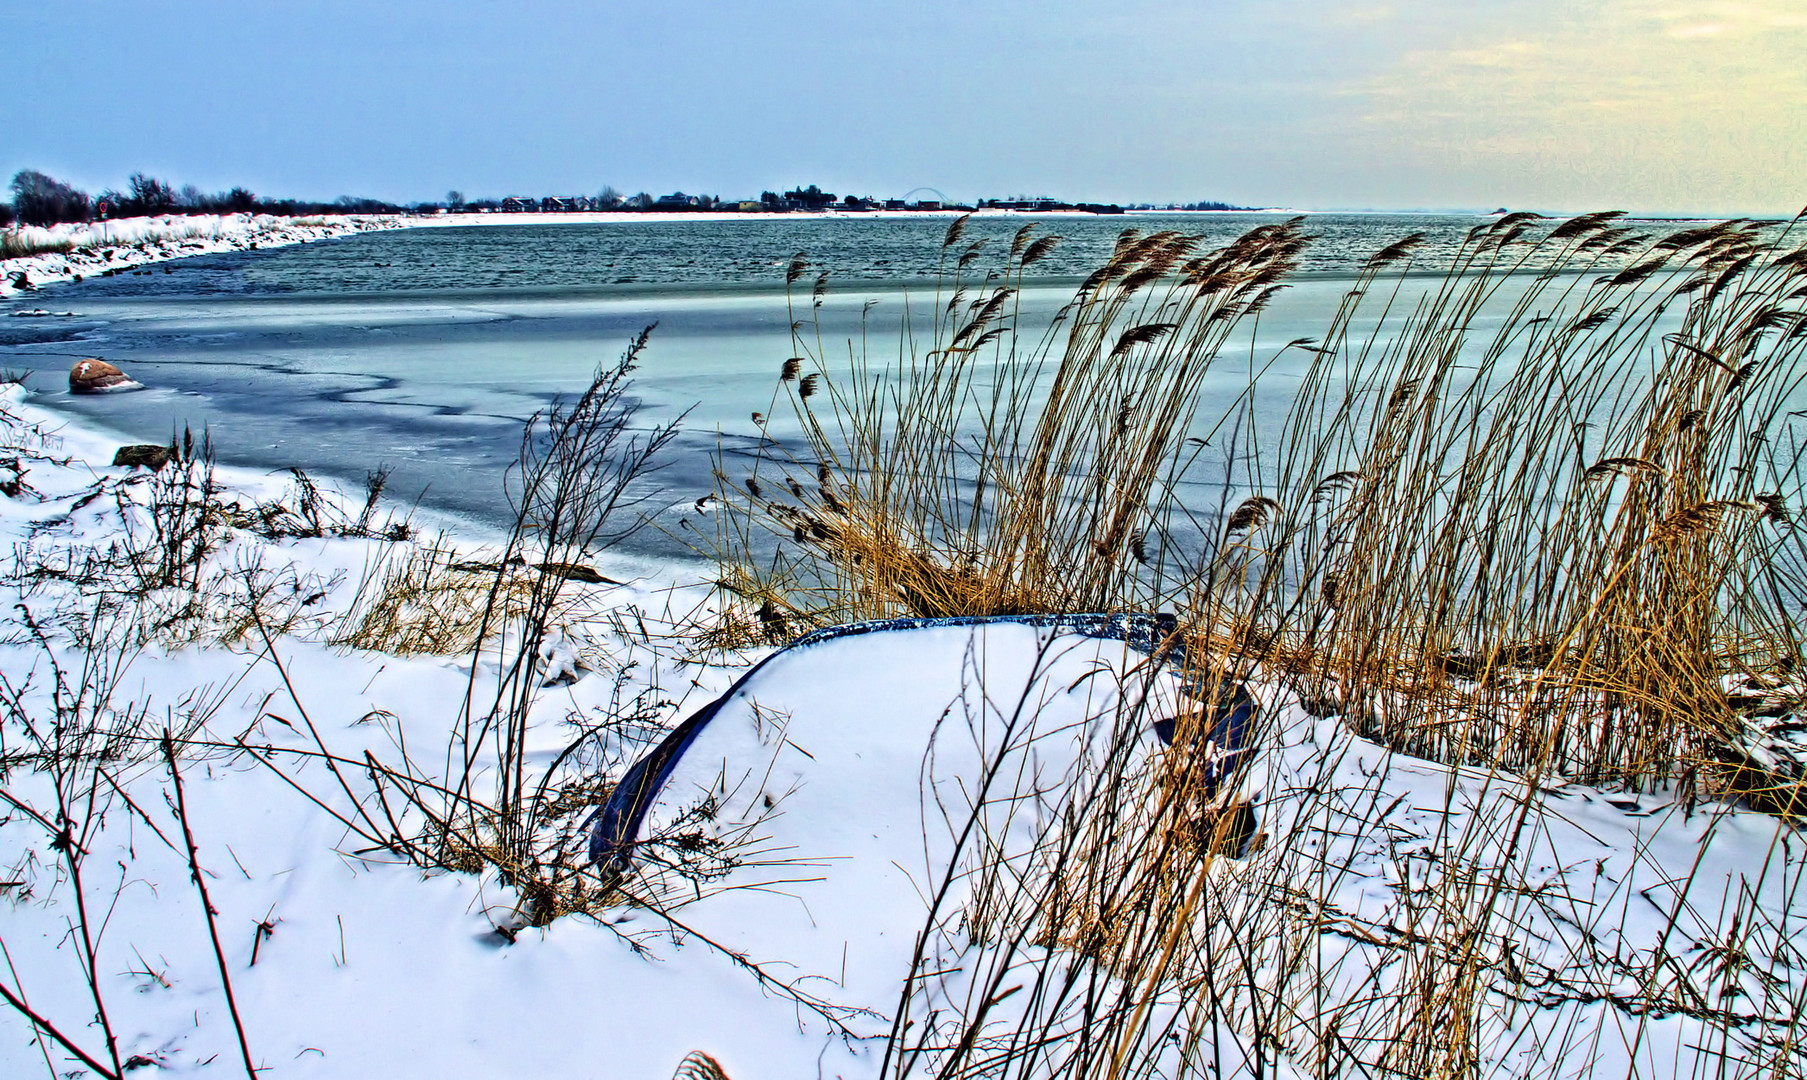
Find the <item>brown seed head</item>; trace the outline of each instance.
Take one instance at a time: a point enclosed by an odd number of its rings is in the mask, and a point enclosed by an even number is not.
[[[1256,496],[1245,500],[1237,506],[1228,519],[1226,525],[1226,534],[1261,527],[1270,519],[1271,515],[1280,511],[1280,504],[1273,499],[1261,496]]]

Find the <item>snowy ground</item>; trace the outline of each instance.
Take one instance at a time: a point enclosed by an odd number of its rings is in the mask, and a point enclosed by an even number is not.
[[[404,219],[391,217],[347,216],[284,218],[265,215],[237,214],[233,215],[172,216],[57,225],[49,228],[21,227],[16,231],[20,239],[35,246],[47,247],[68,245],[69,249],[0,260],[0,297],[27,295],[36,287],[101,274],[122,272],[175,258],[251,248],[277,247],[377,229],[400,227]]]
[[[786,221],[845,218],[877,220],[950,219],[969,213],[977,217],[1094,217],[1089,212],[1076,210],[1031,212],[1005,209],[961,210],[861,210],[828,209],[819,211],[786,211],[782,212],[718,210],[704,211],[595,211],[544,213],[527,212],[447,213],[409,219],[409,224],[424,226],[508,225],[573,223],[579,224],[646,223],[659,222]]]
[[[549,1075],[665,1079],[691,1050],[709,1053],[734,1080],[878,1075],[897,1020],[913,1075],[931,1075],[952,1048],[1000,1075],[1047,1075],[1102,1047],[1133,1075],[1409,1075],[1427,1070],[1388,1048],[1450,1042],[1474,1048],[1478,1075],[1721,1076],[1792,1074],[1807,964],[1789,938],[1806,911],[1798,841],[1775,817],[1451,768],[1391,754],[1257,678],[1264,748],[1242,784],[1260,828],[1247,856],[1191,864],[1162,920],[1137,930],[1084,898],[1062,918],[1049,914],[1064,886],[1048,856],[1119,836],[1163,760],[1150,724],[1184,706],[1188,684],[1121,644],[1015,625],[867,634],[781,654],[744,683],[687,751],[646,823],[638,869],[605,909],[525,926],[521,893],[493,872],[425,871],[363,841],[348,824],[384,811],[365,765],[409,763],[430,781],[448,777],[448,740],[466,694],[494,686],[496,654],[399,657],[328,644],[363,580],[422,541],[353,536],[269,538],[229,523],[197,589],[125,594],[118,569],[157,547],[152,473],[109,466],[115,441],[66,426],[9,387],[0,441],[0,538],[12,553],[0,633],[0,985],[109,1070],[99,999],[123,1064],[218,1076],[244,1072],[233,1006],[254,1068],[273,1077]],[[570,585],[579,612],[546,652],[526,748],[536,777],[635,700],[652,726],[617,725],[577,757],[612,778],[667,727],[723,693],[759,654],[700,663],[680,630],[705,593],[640,566],[602,561],[606,583]],[[13,1008],[0,1009],[0,1076],[79,1075],[85,1066]],[[217,501],[244,509],[297,501],[293,478],[219,470]],[[1177,960],[1148,992],[1108,962],[1109,944],[1144,933]],[[181,798],[217,927],[219,957],[191,874],[174,782],[155,740],[168,727],[180,738]],[[58,773],[33,747],[74,744],[84,726],[104,729],[81,766]],[[1145,998],[1141,1020],[1101,1040],[1085,1018]],[[254,599],[281,628],[267,639],[241,617]],[[1111,873],[1132,879],[1152,856],[1124,849]],[[476,560],[489,536],[448,540]]]

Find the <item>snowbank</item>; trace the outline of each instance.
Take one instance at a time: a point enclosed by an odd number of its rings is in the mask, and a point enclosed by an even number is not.
[[[0,400],[0,545],[13,552],[1,631],[0,934],[8,959],[0,983],[70,1042],[111,1069],[103,1030],[116,1034],[118,1061],[185,1073],[242,1070],[237,1012],[252,1064],[290,1077],[554,1075],[665,1079],[691,1050],[709,1053],[734,1080],[876,1075],[889,1050],[919,1053],[918,1075],[959,1054],[1047,1076],[1087,1053],[1118,1055],[1131,1075],[1205,1074],[1283,1076],[1431,1068],[1386,1057],[1394,1046],[1473,1048],[1479,1075],[1682,1075],[1775,1052],[1807,996],[1807,974],[1787,930],[1807,912],[1790,827],[1760,814],[1437,765],[1388,752],[1333,718],[1307,715],[1283,680],[1254,677],[1265,747],[1231,798],[1247,801],[1257,829],[1237,856],[1199,857],[1199,837],[1142,845],[1168,762],[1152,726],[1188,708],[1190,681],[1120,643],[1011,624],[864,634],[778,655],[727,699],[675,768],[641,834],[633,871],[605,905],[535,924],[522,889],[491,866],[429,871],[358,835],[365,822],[409,817],[377,775],[406,761],[419,784],[450,782],[449,752],[466,695],[492,685],[501,654],[394,656],[331,643],[373,582],[426,543],[381,510],[363,526],[305,535],[295,478],[216,469],[211,480],[218,538],[196,587],[123,587],[187,532],[170,528],[169,474],[111,467],[112,439],[58,424],[11,386]],[[571,584],[582,611],[547,652],[524,746],[534,777],[557,772],[629,700],[641,705],[588,760],[601,787],[569,786],[572,823],[672,724],[725,692],[742,669],[696,658],[683,626],[703,593],[650,578]],[[66,1074],[80,1062],[15,1008],[0,1008],[0,1075]],[[1173,964],[1158,981],[1122,964],[1141,940]],[[190,873],[187,827],[212,907],[220,952]],[[158,740],[167,728],[180,743],[181,802]],[[448,538],[452,560],[481,561],[481,538]],[[634,568],[602,563],[602,576],[630,579]],[[1167,891],[1122,893],[1145,876]],[[1326,1031],[1342,1050],[1316,1063]]]
[[[782,223],[809,220],[847,219],[890,220],[949,219],[970,214],[976,217],[1095,217],[1090,212],[1079,210],[1030,211],[988,208],[977,210],[857,210],[829,209],[817,211],[796,210],[779,212],[723,210],[697,211],[623,211],[448,213],[408,219],[407,225],[418,227],[516,225],[672,223],[701,223],[729,221]],[[1145,213],[1183,213],[1187,212],[1148,211]]]
[[[19,243],[43,252],[0,260],[0,298],[14,295],[29,288],[101,274],[113,273],[175,258],[257,247],[273,247],[341,236],[357,232],[400,227],[404,219],[391,217],[347,216],[284,218],[267,215],[238,214],[133,218],[100,222],[64,224],[48,228],[25,226],[13,231]]]

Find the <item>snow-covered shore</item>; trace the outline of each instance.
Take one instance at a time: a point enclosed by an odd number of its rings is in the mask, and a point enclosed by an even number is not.
[[[436,537],[380,507],[358,527],[357,495],[325,493],[310,512],[296,478],[217,468],[198,516],[170,503],[172,473],[110,466],[116,440],[63,422],[9,386],[0,397],[0,549],[13,552],[0,628],[0,944],[0,984],[108,1069],[104,1031],[115,1033],[120,1065],[224,1076],[251,1064],[295,1077],[557,1075],[666,1080],[690,1051],[707,1052],[733,1080],[876,1075],[900,1006],[913,1010],[904,1046],[1002,1056],[1026,1030],[1042,1038],[1043,1076],[1094,1038],[1081,1018],[1126,1014],[1109,944],[1131,934],[1138,912],[1036,904],[1051,840],[1097,796],[1134,818],[1136,792],[1088,789],[1115,724],[1133,776],[1162,752],[1142,721],[1177,708],[1187,686],[1118,644],[1005,624],[872,633],[780,655],[732,694],[671,772],[625,894],[588,911],[535,921],[528,891],[489,864],[425,870],[358,831],[420,827],[377,776],[443,783],[465,695],[497,686],[497,653],[396,654],[348,645],[345,633],[388,573],[436,544],[448,570],[494,558],[480,537]],[[1546,789],[1509,775],[1419,761],[1354,735],[1339,717],[1311,716],[1280,679],[1252,685],[1270,736],[1245,783],[1259,830],[1245,857],[1220,859],[1182,881],[1179,930],[1158,919],[1141,930],[1223,963],[1222,972],[1179,967],[1148,995],[1147,1031],[1111,1030],[1152,1075],[1358,1075],[1398,1044],[1478,1048],[1476,1075],[1688,1076],[1772,1054],[1807,998],[1807,975],[1787,927],[1807,913],[1791,825],[1762,813],[1568,784]],[[685,624],[704,592],[604,560],[601,582],[572,582],[572,605],[542,657],[524,748],[533,776],[554,775],[573,831],[624,766],[733,683],[763,648],[720,664],[697,652]],[[0,1002],[0,1075],[20,1077],[81,1069],[72,1051]],[[209,529],[193,580],[160,560]],[[99,734],[54,762],[38,751],[86,725]],[[1328,1030],[1342,1048],[1318,1067],[1303,1055]],[[190,875],[190,831],[220,946]],[[157,738],[174,731],[180,798]]]
[[[828,209],[816,211],[795,210],[779,212],[723,210],[670,212],[654,211],[627,211],[447,213],[408,219],[408,225],[423,227],[462,227],[487,225],[625,224],[642,223],[780,222],[806,220],[856,219],[879,220],[951,219],[970,213],[976,217],[1070,216],[1083,218],[1094,216],[1085,211],[1025,211],[988,208],[976,211],[956,210],[856,210]]]
[[[0,982],[69,1040],[109,1066],[98,997],[125,1068],[214,1073],[238,1062],[236,1026],[180,839],[170,774],[154,740],[174,727],[188,810],[241,1018],[257,1064],[295,1076],[585,1074],[668,1077],[701,1029],[728,1022],[782,1043],[796,1040],[789,1006],[723,975],[732,964],[697,948],[651,963],[629,936],[640,927],[573,918],[506,942],[520,896],[490,874],[425,874],[384,852],[359,852],[341,817],[354,808],[317,754],[398,759],[398,741],[440,755],[471,680],[469,655],[388,655],[330,643],[334,624],[364,585],[430,545],[440,563],[484,558],[494,537],[443,536],[383,510],[373,528],[274,538],[255,521],[297,506],[296,478],[218,467],[204,483],[237,524],[218,531],[193,583],[133,583],[165,539],[171,464],[159,472],[109,465],[119,441],[33,406],[20,386],[0,387],[0,541],[14,556],[3,578],[12,600],[0,622],[0,793],[0,938],[10,960]],[[593,637],[564,636],[550,647],[529,755],[542,765],[563,750],[586,716],[607,712],[616,696],[657,690],[663,711],[725,686],[733,673],[666,662],[646,646],[693,598],[633,563],[598,563],[608,582],[570,582],[570,598],[595,618]],[[25,734],[72,720],[57,695],[77,694],[80,720],[108,728],[115,751],[85,764],[106,790],[91,811],[68,810],[92,874],[76,884],[54,841],[21,806],[55,819],[67,791]],[[0,1076],[81,1068],[69,1049],[0,1001]],[[95,985],[66,945],[72,919],[100,956]],[[729,1013],[696,1016],[685,1008],[700,995],[728,994]],[[80,903],[107,905],[106,924],[82,921]],[[356,496],[323,490],[316,506],[356,505]],[[275,619],[270,640],[233,617]],[[294,739],[306,724],[325,736],[311,747]],[[105,631],[70,635],[70,617]]]
[[[99,222],[64,224],[46,228],[27,226],[12,231],[19,242],[40,252],[0,260],[0,297],[13,297],[41,286],[134,269],[176,258],[255,248],[277,247],[336,237],[359,232],[400,227],[407,219],[387,216],[329,216],[286,218],[267,215],[238,214],[133,218]]]

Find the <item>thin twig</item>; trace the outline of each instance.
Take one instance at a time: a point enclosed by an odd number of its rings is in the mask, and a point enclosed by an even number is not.
[[[223,990],[235,1030],[248,1080],[256,1080],[257,1069],[253,1064],[244,1028],[232,988],[229,971],[217,929],[216,910],[211,903],[198,862],[196,842],[191,829],[186,809],[184,788],[177,763],[173,738],[166,728],[162,740],[162,748],[170,773],[176,797],[176,808],[184,836],[192,879],[202,900],[214,953],[222,980]]]

